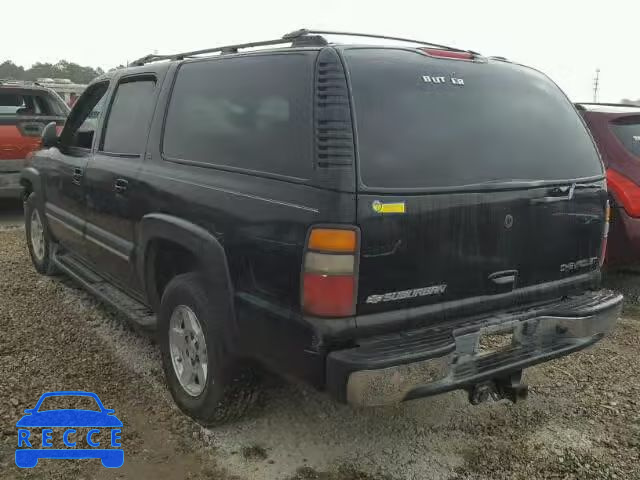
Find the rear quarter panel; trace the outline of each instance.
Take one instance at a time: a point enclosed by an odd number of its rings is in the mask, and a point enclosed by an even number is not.
[[[316,223],[353,223],[355,218],[355,193],[342,193],[316,188],[307,183],[227,170],[209,166],[198,166],[164,159],[161,150],[163,123],[175,71],[173,67],[161,91],[152,126],[146,155],[131,202],[135,209],[134,216],[140,218],[149,213],[166,213],[192,222],[214,235],[226,253],[234,292],[236,316],[241,335],[241,354],[257,358],[275,369],[317,379],[321,383],[323,366],[318,358],[305,352],[313,343],[313,332],[304,324],[300,310],[300,281],[303,250],[309,227]]]

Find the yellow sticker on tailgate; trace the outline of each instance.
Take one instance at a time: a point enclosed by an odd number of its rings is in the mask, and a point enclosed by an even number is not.
[[[378,200],[372,201],[372,208],[374,212],[382,214],[397,213],[405,213],[405,202],[392,202],[384,203]]]

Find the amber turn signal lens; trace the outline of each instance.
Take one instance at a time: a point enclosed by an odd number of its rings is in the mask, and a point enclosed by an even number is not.
[[[356,251],[356,232],[352,230],[331,229],[317,228],[312,230],[308,242],[308,248],[311,250],[327,252],[347,252],[351,253]]]

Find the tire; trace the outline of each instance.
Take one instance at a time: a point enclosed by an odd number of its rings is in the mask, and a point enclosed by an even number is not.
[[[162,296],[158,322],[158,332],[164,370],[169,389],[178,407],[200,424],[207,426],[219,425],[242,417],[257,399],[257,380],[252,370],[243,370],[227,351],[224,339],[224,326],[230,324],[227,301],[222,294],[216,294],[214,289],[205,289],[204,277],[197,273],[186,273],[174,277],[167,286]],[[206,355],[198,338],[204,339]],[[201,366],[206,356],[206,374]],[[191,341],[182,339],[190,336],[190,330],[194,337]],[[192,314],[196,317],[197,324],[194,329]],[[186,354],[182,355],[178,352],[183,346]],[[182,371],[185,375],[178,374],[182,365]],[[190,369],[198,373],[190,374]]]
[[[44,213],[38,205],[37,197],[34,191],[27,198],[24,204],[25,226],[27,245],[32,262],[36,270],[40,273],[46,275],[51,276],[56,274],[56,269],[52,260],[53,243],[45,219]],[[40,227],[37,229],[38,222]],[[35,227],[36,231],[32,231]]]

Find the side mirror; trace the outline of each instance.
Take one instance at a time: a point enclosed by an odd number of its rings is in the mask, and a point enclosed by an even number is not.
[[[57,131],[57,127],[55,122],[51,122],[45,126],[42,132],[41,137],[42,148],[49,148],[57,145],[58,140]]]

